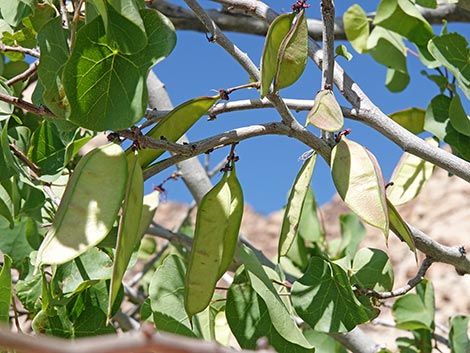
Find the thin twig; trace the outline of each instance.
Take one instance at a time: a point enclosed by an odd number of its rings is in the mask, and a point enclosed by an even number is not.
[[[38,106],[31,103],[27,102],[20,98],[16,97],[0,92],[0,100],[11,104],[17,107],[33,113],[40,116],[45,116],[55,118],[57,117],[46,107],[44,106]]]
[[[15,156],[28,166],[33,174],[33,176],[36,180],[39,177],[40,173],[40,168],[36,164],[29,160],[27,156],[20,150],[17,147],[14,143],[10,143],[9,146],[10,150],[12,151]]]
[[[21,73],[16,76],[12,77],[4,83],[8,86],[10,86],[18,82],[23,81],[27,79],[36,73],[39,64],[39,60],[37,60],[30,65],[28,69]]]
[[[38,50],[34,49],[27,48],[19,46],[11,46],[3,44],[0,44],[0,51],[3,52],[18,52],[34,57],[39,58],[40,54]]]
[[[421,265],[417,274],[415,277],[408,281],[407,285],[403,287],[387,292],[377,292],[373,290],[361,288],[357,289],[360,293],[368,296],[380,299],[387,299],[399,296],[402,296],[407,293],[419,284],[424,278],[426,272],[432,264],[433,260],[427,256]]]

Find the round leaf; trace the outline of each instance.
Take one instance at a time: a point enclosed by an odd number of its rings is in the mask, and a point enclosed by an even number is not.
[[[338,131],[344,126],[344,119],[341,108],[336,100],[332,91],[330,90],[322,90],[317,93],[314,102],[314,104],[307,117],[307,121],[320,129],[328,131]]]

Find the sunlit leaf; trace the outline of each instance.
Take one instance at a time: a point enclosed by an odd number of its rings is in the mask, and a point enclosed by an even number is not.
[[[460,97],[456,94],[450,101],[449,109],[449,113],[450,121],[452,125],[456,131],[467,136],[470,136],[470,119],[467,115],[462,104]]]
[[[355,50],[360,53],[363,53],[367,51],[367,43],[369,35],[369,30],[370,22],[364,10],[357,4],[355,4],[350,7],[347,10],[343,15],[343,20],[345,33],[347,38]]]
[[[335,53],[340,56],[344,57],[346,60],[350,61],[353,57],[354,56],[350,53],[345,45],[340,45],[335,48]]]
[[[100,17],[85,25],[78,32],[75,47],[64,69],[63,78],[63,83],[71,109],[70,120],[79,125],[95,131],[124,129],[137,122],[144,115],[147,102],[146,78],[149,68],[157,62],[163,59],[172,51],[176,40],[173,26],[167,18],[155,10],[142,10],[141,14],[148,36],[148,45],[141,51],[131,55],[121,53],[117,48],[110,45],[107,40],[104,26]]]
[[[344,120],[341,108],[336,100],[332,91],[330,90],[320,90],[315,97],[314,104],[307,117],[307,122],[309,122],[320,129],[328,131],[338,131],[344,126]]]
[[[413,293],[409,293],[397,299],[392,308],[392,313],[396,323],[396,326],[401,329],[412,330],[423,329],[430,330],[434,330],[434,316],[435,312],[434,291],[432,284],[425,280],[417,286],[417,294]]]
[[[312,352],[314,349],[308,349],[292,343],[281,336],[276,330],[271,321],[267,305],[252,287],[246,271],[241,268],[236,274],[227,294],[226,314],[228,322],[233,333],[241,347],[245,349],[256,349],[258,339],[262,337],[267,337],[270,346],[280,353],[303,353]]]
[[[393,267],[389,258],[385,252],[379,249],[367,248],[361,248],[354,257],[350,271],[351,281],[352,284],[358,284],[360,287],[370,289],[378,292],[391,291],[393,287],[394,279]]]
[[[243,245],[238,248],[238,254],[239,258],[243,263],[247,272],[247,275],[252,287],[268,308],[268,313],[273,326],[279,334],[286,340],[296,345],[309,349],[312,347],[305,338],[300,330],[297,326],[292,316],[277,292],[268,276],[252,251]]]
[[[392,92],[400,92],[404,90],[408,85],[410,81],[410,76],[406,73],[391,69],[387,69],[387,71],[385,83],[386,87]]]
[[[4,324],[8,324],[10,316],[10,309],[12,294],[12,281],[11,268],[12,260],[8,255],[4,255],[2,267],[0,273],[0,322]]]
[[[9,118],[12,113],[13,113],[14,107],[12,104],[2,101],[0,101],[0,121]],[[0,93],[7,95],[12,95],[11,89],[2,81],[4,80],[0,80]]]
[[[452,318],[451,317],[450,324],[449,340],[451,352],[456,353],[467,353],[470,348],[470,341],[468,335],[470,317],[459,315]]]
[[[370,309],[363,306],[356,298],[352,290],[347,274],[341,267],[322,258],[318,257],[312,257],[308,268],[304,275],[293,284],[291,293],[293,305],[298,315],[316,331],[325,332],[346,332],[351,330],[357,325],[368,321],[378,315],[378,310],[373,311],[373,316]]]
[[[186,336],[192,337],[196,336],[192,330],[189,319],[184,307],[185,265],[183,260],[179,256],[173,255],[169,255],[163,262],[154,273],[149,288],[149,294],[151,309],[153,313],[153,318],[156,328],[160,330]]]
[[[47,23],[43,28],[38,35],[38,42],[41,53],[41,59],[38,68],[38,75],[44,89],[42,96],[44,104],[55,114],[61,118],[65,118],[69,110],[69,106],[65,94],[61,78],[64,67],[69,57],[69,51],[67,41],[67,32],[62,28],[62,17],[56,17]]]
[[[384,27],[405,37],[417,45],[426,45],[429,39],[431,39],[433,35],[433,31],[430,25],[411,1],[407,0],[382,0],[378,6],[374,20],[374,25]]]
[[[421,134],[424,130],[425,110],[420,108],[413,107],[399,111],[389,114],[390,118],[414,134]]]
[[[435,37],[429,41],[428,48],[432,55],[443,65],[449,70],[451,71],[456,78],[459,86],[467,97],[470,98],[470,67],[469,63],[470,51],[467,40],[464,37],[457,33],[450,33]]]

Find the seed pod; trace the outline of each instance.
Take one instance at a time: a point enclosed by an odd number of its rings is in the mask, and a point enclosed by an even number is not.
[[[192,248],[187,270],[185,282],[185,310],[190,318],[195,314],[204,310],[209,304],[213,294],[217,282],[220,277],[220,270],[224,253],[224,245],[225,235],[228,227],[231,207],[231,194],[227,173],[225,173],[221,180],[202,198],[197,213],[195,230]]]
[[[244,208],[244,201],[243,192],[235,171],[235,167],[234,165],[227,178],[227,182],[229,186],[231,197],[230,211],[226,233],[224,239],[224,244],[223,255],[219,271],[219,278],[227,271],[233,259],[236,249],[238,241],[238,237]]]
[[[141,241],[140,227],[143,205],[144,182],[141,168],[138,159],[138,155],[134,153],[128,167],[128,178],[120,223],[118,233],[116,250],[114,258],[113,267],[109,293],[108,310],[108,320],[110,318],[112,307],[117,296],[121,285],[122,279],[126,270],[136,245]]]
[[[37,266],[44,264],[62,264],[75,258],[96,245],[107,236],[112,227],[122,203],[127,179],[128,170],[126,157],[124,152],[118,144],[108,144],[91,151],[82,158],[77,165],[68,184],[56,214],[54,221],[38,251],[36,262]]]

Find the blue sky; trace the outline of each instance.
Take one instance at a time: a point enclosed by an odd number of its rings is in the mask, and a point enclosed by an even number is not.
[[[248,76],[238,64],[217,44],[208,42],[203,33],[179,31],[176,48],[166,60],[156,65],[154,71],[166,85],[174,106],[200,95],[214,95],[213,90],[237,86],[248,82]],[[288,192],[301,165],[297,158],[309,148],[298,141],[282,136],[263,136],[241,142],[235,149],[241,160],[237,163],[237,172],[245,194],[245,201],[260,213],[267,214],[280,209],[285,205]],[[355,57],[349,62],[342,58],[337,58],[340,64],[382,111],[389,113],[411,107],[425,108],[430,99],[438,93],[438,87],[419,73],[425,68],[415,57],[408,57],[408,65],[411,76],[411,83],[403,93],[390,93],[384,85],[386,69],[378,64],[369,55],[361,55],[350,49]],[[270,121],[279,121],[279,117],[273,109],[222,114],[214,121],[207,121],[204,117],[187,133],[188,137],[194,141],[235,128]],[[398,147],[367,126],[346,119],[344,127],[353,129],[350,138],[366,146],[377,158],[382,168],[384,177],[388,180],[402,152]],[[320,88],[320,71],[310,60],[302,78],[291,87],[279,92],[285,98],[312,99]],[[320,204],[327,202],[335,192],[328,166],[319,157],[312,180],[312,187]],[[261,37],[230,33],[225,34],[258,65],[265,40]],[[171,181],[166,184],[167,199],[188,203],[192,200],[182,181]],[[250,98],[260,98],[256,89],[233,92],[230,97],[232,101]],[[210,167],[214,166],[229,152],[228,147],[210,155]],[[161,173],[150,180],[147,187],[158,184],[173,172],[173,168]],[[270,1],[270,5],[279,13],[290,8],[290,2]],[[319,1],[306,11],[309,18],[320,18]],[[373,11],[378,1],[357,1],[368,11]],[[341,13],[354,2],[337,1],[337,15]],[[450,24],[448,29],[463,33],[469,30],[469,26]],[[299,122],[304,123],[307,112],[295,113]],[[350,106],[343,100],[339,99],[341,105]],[[213,3],[209,3],[209,7],[218,7]],[[220,176],[216,176],[213,181],[217,181]],[[309,128],[316,134],[315,129]]]

